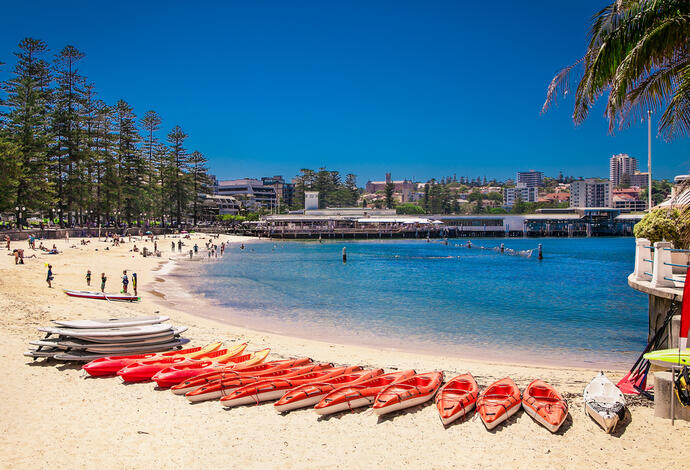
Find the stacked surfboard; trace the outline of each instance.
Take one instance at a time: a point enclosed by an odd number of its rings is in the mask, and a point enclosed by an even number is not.
[[[92,320],[53,321],[54,325],[37,328],[46,336],[29,344],[36,347],[24,352],[25,356],[35,358],[52,358],[65,361],[89,361],[106,356],[158,352],[174,350],[186,344],[189,340],[180,336],[187,328],[174,326],[165,322],[169,318],[165,316],[144,316],[142,317],[97,319]]]

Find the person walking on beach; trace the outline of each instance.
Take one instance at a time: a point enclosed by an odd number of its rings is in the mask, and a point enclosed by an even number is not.
[[[89,270],[87,270],[86,277],[87,286],[90,286],[91,278],[91,271]]]
[[[181,240],[179,240],[178,243],[178,251],[181,253],[182,246],[183,244]]]
[[[194,253],[192,249],[191,250],[190,248],[189,253],[190,260],[192,260],[193,256],[193,252]]]
[[[198,253],[198,246],[195,242],[195,246],[194,244],[193,250],[195,254]]]
[[[175,244],[173,240],[171,243],[171,249],[174,253],[175,249]]]
[[[101,276],[101,292],[104,293],[105,286],[106,284],[107,278],[105,275],[105,273],[102,273]]]
[[[5,235],[6,246],[7,250],[10,250],[10,243],[11,239],[10,239],[9,235]]]
[[[136,296],[138,296],[137,290],[137,286],[138,282],[137,275],[138,274],[134,273],[132,275],[132,284],[135,297]]]
[[[48,267],[47,276],[46,280],[49,288],[52,288],[52,281],[54,278],[52,270],[52,265],[49,264]]]
[[[123,288],[122,292],[124,293],[128,293],[127,292],[129,281],[126,270],[123,270],[122,284]]]

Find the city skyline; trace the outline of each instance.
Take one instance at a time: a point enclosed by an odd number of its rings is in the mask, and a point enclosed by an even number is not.
[[[602,105],[596,105],[589,120],[576,129],[571,121],[572,100],[566,98],[545,116],[539,113],[552,74],[582,53],[588,20],[605,2],[587,1],[558,6],[560,15],[538,5],[520,6],[505,1],[497,5],[461,5],[446,1],[423,7],[411,2],[345,6],[306,2],[294,6],[276,2],[214,6],[212,14],[181,3],[163,9],[161,3],[123,3],[121,11],[109,13],[109,21],[97,21],[100,9],[57,5],[46,2],[7,5],[6,13],[15,19],[0,32],[2,48],[0,78],[5,79],[12,69],[17,42],[28,35],[47,41],[52,54],[71,43],[87,54],[79,68],[96,85],[99,96],[110,104],[121,98],[128,100],[140,119],[148,109],[158,110],[163,119],[162,136],[177,123],[189,134],[188,149],[201,151],[208,157],[211,172],[227,179],[280,173],[291,179],[302,168],[326,168],[357,174],[359,186],[390,171],[400,177],[423,181],[443,175],[461,174],[509,179],[517,169],[537,168],[549,175],[564,174],[587,177],[606,177],[608,167],[600,162],[620,152],[637,158],[646,172],[646,125],[642,123],[608,136]],[[653,178],[662,180],[687,172],[690,149],[688,139],[667,143],[653,137]],[[506,51],[494,52],[508,43]],[[183,30],[169,26],[184,24]]]

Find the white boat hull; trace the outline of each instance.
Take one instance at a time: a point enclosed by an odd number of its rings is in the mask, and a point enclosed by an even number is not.
[[[245,405],[256,404],[266,401],[277,400],[281,398],[286,391],[287,390],[276,390],[261,393],[249,396],[242,397],[230,400],[226,400],[220,402],[222,406],[228,408]]]
[[[516,413],[521,407],[521,402],[518,402],[517,404],[507,410],[507,412],[495,420],[491,422],[487,423],[482,416],[482,421],[487,429],[488,430],[492,430],[500,424],[506,421]]]
[[[387,406],[380,408],[374,408],[374,413],[379,416],[404,409],[412,407],[423,403],[429,400],[433,397],[435,391],[432,393],[400,402]]]
[[[315,409],[316,413],[320,415],[327,415],[350,410],[356,408],[370,406],[374,402],[375,396],[370,398],[359,398],[351,400],[347,402],[341,403],[323,408]]]
[[[446,426],[466,415],[475,408],[476,403],[472,403],[472,404],[461,410],[457,413],[447,418],[440,418],[443,425]]]
[[[325,393],[318,395],[309,397],[302,400],[296,401],[288,404],[280,405],[275,404],[275,408],[277,412],[281,413],[316,405],[327,393]]]
[[[528,406],[523,406],[523,408],[527,414],[540,424],[546,428],[551,432],[554,433],[558,430],[565,420],[567,414],[562,421],[556,425],[554,425],[548,422],[532,408]]]

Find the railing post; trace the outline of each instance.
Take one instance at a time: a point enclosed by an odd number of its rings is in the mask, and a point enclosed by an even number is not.
[[[649,269],[652,269],[651,263],[645,262],[644,259],[647,258],[651,259],[651,255],[650,242],[648,239],[642,238],[636,238],[635,258],[634,279],[638,281],[648,280],[648,275],[644,273]]]
[[[672,280],[672,267],[666,263],[671,263],[671,252],[664,248],[671,248],[672,244],[669,242],[655,242],[654,247],[653,274],[651,282],[651,287],[675,287],[675,283]]]

